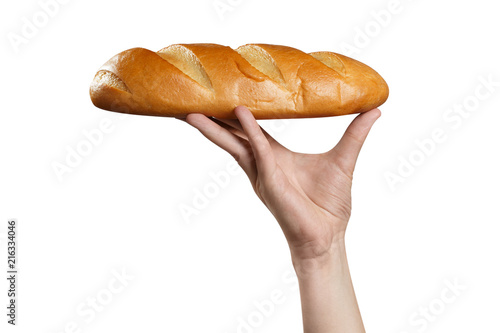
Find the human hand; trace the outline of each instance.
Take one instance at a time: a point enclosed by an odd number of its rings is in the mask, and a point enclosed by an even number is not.
[[[337,145],[327,152],[319,154],[306,154],[293,152],[281,145],[260,127],[250,111],[245,106],[238,106],[234,112],[238,119],[233,120],[209,118],[201,114],[188,114],[185,121],[199,130],[203,135],[233,156],[247,175],[257,195],[275,217],[280,225],[288,242],[294,262],[319,258],[329,253],[339,242],[343,242],[344,235],[351,212],[351,188],[354,169],[359,152],[372,126],[382,113],[377,109],[358,115],[352,122]]]

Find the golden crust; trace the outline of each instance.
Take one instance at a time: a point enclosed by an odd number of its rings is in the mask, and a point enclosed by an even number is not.
[[[382,77],[367,65],[345,56],[331,52],[315,52],[308,54],[291,47],[266,44],[247,44],[236,49],[216,44],[176,44],[156,52],[141,48],[127,50],[110,59],[97,73],[90,87],[90,96],[95,106],[107,110],[133,114],[175,117],[184,117],[189,113],[201,113],[219,118],[235,119],[234,108],[239,105],[246,105],[258,119],[325,117],[364,112],[379,106],[388,99],[388,86]]]

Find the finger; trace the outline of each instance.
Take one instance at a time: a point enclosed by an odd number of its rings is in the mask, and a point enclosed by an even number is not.
[[[264,177],[264,179],[268,178],[273,175],[276,169],[276,162],[274,154],[270,144],[263,132],[261,128],[248,108],[241,106],[237,106],[234,111],[241,124],[243,129],[247,135],[250,144],[252,148],[256,163],[258,173]]]
[[[225,128],[232,133],[247,141],[248,141],[248,138],[240,124],[238,120],[234,120],[220,119],[212,117],[210,117],[210,119],[218,124],[222,127]]]
[[[248,143],[231,133],[226,129],[222,127],[202,114],[191,113],[186,118],[186,122],[196,128],[207,138],[221,148],[233,156],[247,174],[251,173],[252,165],[251,166],[252,157],[251,159]]]
[[[213,118],[228,125],[233,127],[233,128],[237,129],[243,133],[244,133],[244,131],[239,120],[229,119],[223,119]],[[287,149],[283,146],[277,141],[261,127],[261,129],[263,133],[268,140],[271,145],[273,149],[279,148],[277,149]],[[246,134],[245,137],[246,139]]]
[[[372,110],[358,115],[350,124],[339,142],[331,151],[342,163],[348,172],[352,174],[358,157],[362,147],[369,132],[375,122],[381,115],[380,109],[374,109]]]

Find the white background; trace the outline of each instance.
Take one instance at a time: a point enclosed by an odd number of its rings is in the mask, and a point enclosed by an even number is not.
[[[497,318],[500,311],[499,172],[500,77],[498,35],[500,25],[493,1],[367,0],[361,1],[221,0],[229,9],[219,14],[212,0],[186,1],[70,0],[48,8],[33,0],[3,2],[0,9],[1,33],[1,74],[0,167],[1,331],[53,333],[72,332],[302,332],[299,296],[292,276],[288,249],[278,225],[256,196],[243,172],[230,176],[228,185],[215,186],[210,174],[224,172],[233,159],[188,125],[171,118],[120,115],[94,108],[87,92],[97,68],[115,54],[131,47],[144,47],[155,51],[174,43],[212,42],[235,47],[248,43],[268,43],[292,46],[307,52],[326,50],[347,54],[375,68],[387,81],[392,92],[358,159],[353,190],[353,214],[348,228],[347,249],[354,285],[367,331],[392,333],[435,332],[500,332]],[[323,152],[334,146],[353,116],[346,117],[259,122],[290,150],[312,153]],[[7,325],[6,242],[6,224],[9,217],[18,219],[19,243],[18,326]],[[53,165],[65,164],[70,150],[89,144],[84,132],[97,133],[103,120],[110,126],[100,141],[90,146],[91,151],[61,176]],[[179,208],[190,206],[207,187],[216,193],[189,219],[182,215]],[[124,287],[113,277],[124,271],[130,278]],[[283,294],[278,305],[269,306],[271,292]],[[445,139],[430,145],[433,131],[440,131]],[[100,312],[89,307],[91,298],[97,299]],[[26,28],[27,22],[39,24],[36,32]],[[481,81],[489,79],[497,83],[489,89]],[[466,110],[467,118],[456,114],[458,106]],[[52,14],[44,23],[43,6]],[[14,35],[25,40],[20,44],[11,43]],[[457,284],[466,289],[450,290],[449,284]],[[386,177],[400,176],[392,186]],[[427,143],[424,153],[415,141]],[[268,307],[259,310],[255,302]]]

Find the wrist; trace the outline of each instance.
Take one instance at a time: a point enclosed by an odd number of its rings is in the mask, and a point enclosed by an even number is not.
[[[292,263],[299,280],[317,276],[318,275],[328,274],[332,269],[342,267],[347,265],[345,242],[344,237],[340,237],[333,241],[330,246],[314,256],[305,256],[292,252]]]

